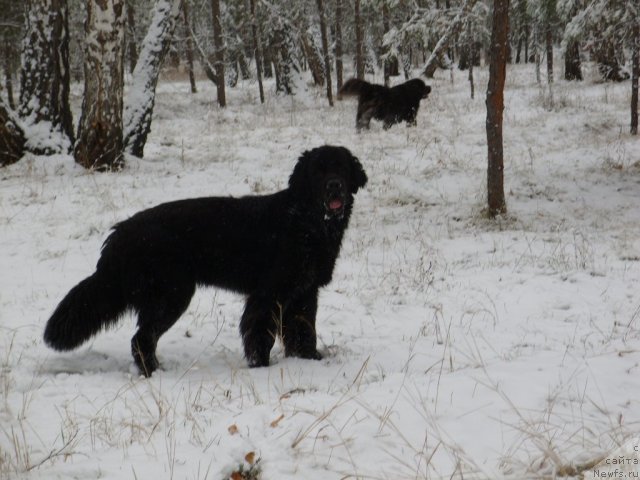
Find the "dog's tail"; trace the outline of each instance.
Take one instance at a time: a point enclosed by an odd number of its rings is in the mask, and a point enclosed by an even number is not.
[[[374,86],[366,81],[354,78],[351,78],[344,83],[338,92],[338,96],[337,97],[339,100],[346,96],[358,96],[365,91],[369,90]]]
[[[110,272],[99,268],[94,274],[88,277],[72,288],[59,304],[48,321],[45,329],[44,336],[45,343],[52,348],[59,351],[74,350],[104,328],[117,322],[119,318],[125,311],[127,306],[116,280]]]

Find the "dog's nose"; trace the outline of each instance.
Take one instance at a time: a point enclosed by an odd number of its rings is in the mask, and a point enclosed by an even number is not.
[[[327,182],[326,186],[327,190],[341,190],[343,189],[343,185],[341,180],[339,179],[332,179]]]

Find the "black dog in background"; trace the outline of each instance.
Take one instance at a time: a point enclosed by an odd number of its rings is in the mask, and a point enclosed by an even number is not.
[[[367,183],[367,177],[359,161],[345,147],[324,146],[302,153],[290,177],[288,189],[269,195],[237,198],[214,197],[179,200],[147,209],[116,225],[104,244],[95,272],[75,286],[59,304],[46,325],[44,339],[49,346],[57,350],[72,350],[106,327],[115,324],[126,311],[137,312],[138,331],[132,339],[132,355],[142,374],[149,376],[157,369],[156,346],[159,339],[183,314],[198,286],[215,286],[245,294],[247,298],[240,325],[246,359],[251,367],[266,366],[276,337],[281,336],[287,356],[320,359],[322,355],[317,351],[315,323],[319,288],[329,283],[351,213],[354,194]]]
[[[358,96],[358,104],[356,122],[356,127],[359,132],[363,128],[369,129],[371,118],[383,121],[383,129],[389,129],[393,124],[406,121],[409,126],[416,126],[416,118],[421,100],[427,98],[432,88],[419,79],[413,79],[399,85],[392,87],[374,84],[361,80],[352,78],[343,84],[338,93],[338,98],[346,96]]]

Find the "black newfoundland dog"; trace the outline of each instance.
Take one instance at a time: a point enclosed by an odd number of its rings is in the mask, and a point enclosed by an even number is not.
[[[417,115],[421,100],[427,98],[432,88],[419,79],[413,79],[393,87],[387,87],[352,78],[343,84],[338,93],[338,99],[347,96],[358,96],[358,104],[356,120],[356,127],[359,132],[362,128],[369,129],[371,118],[383,121],[383,129],[388,129],[396,123],[406,121],[408,126],[415,126]]]
[[[116,323],[127,310],[137,312],[138,329],[132,340],[132,355],[141,373],[149,377],[159,365],[155,352],[158,340],[178,319],[188,306],[197,286],[215,286],[245,294],[247,298],[240,324],[246,358],[250,367],[267,366],[276,337],[281,336],[286,355],[310,359],[321,359],[316,347],[316,314],[319,288],[329,283],[353,206],[354,194],[368,182],[362,165],[345,147],[323,146],[303,153],[290,176],[288,188],[270,195],[237,198],[215,197],[179,200],[147,209],[116,225],[104,243],[95,273],[77,284],[59,304],[46,325],[44,340],[50,347],[61,351],[74,349],[104,328]]]

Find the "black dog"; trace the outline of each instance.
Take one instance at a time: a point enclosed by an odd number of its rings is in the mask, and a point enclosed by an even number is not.
[[[218,197],[187,199],[163,204],[140,212],[115,226],[103,246],[96,272],[75,286],[60,303],[47,323],[43,339],[55,350],[72,350],[106,327],[117,322],[127,310],[137,312],[138,331],[132,339],[132,353],[136,364],[146,377],[159,367],[155,352],[158,340],[178,319],[188,306],[197,286],[211,285],[246,294],[247,298],[240,325],[246,359],[251,367],[268,366],[271,349],[277,336],[281,336],[287,356],[315,359],[322,358],[316,347],[316,319],[318,288],[329,283],[352,209],[353,195],[367,183],[367,177],[358,159],[343,147],[324,146],[302,153],[290,177],[288,189],[269,195],[238,198]]]
[[[363,128],[369,129],[371,117],[383,121],[383,129],[389,129],[393,124],[406,121],[409,126],[415,126],[418,111],[421,99],[427,98],[432,88],[419,79],[413,79],[391,88],[352,78],[343,84],[338,94],[338,98],[345,96],[358,96],[358,105],[356,121],[356,127],[359,132]]]

